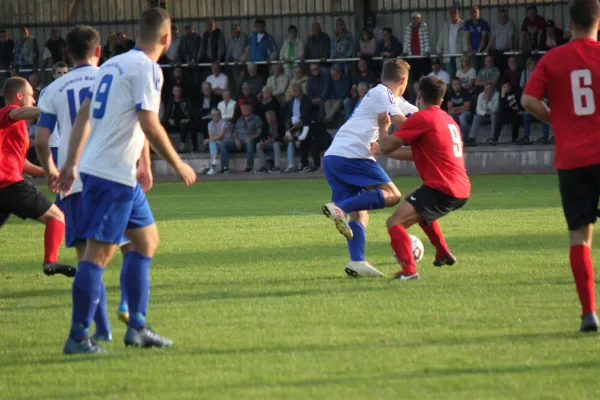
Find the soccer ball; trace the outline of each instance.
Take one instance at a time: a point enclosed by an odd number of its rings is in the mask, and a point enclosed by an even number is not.
[[[412,245],[412,251],[415,262],[417,262],[421,261],[424,255],[424,248],[423,244],[419,238],[413,235],[409,235]],[[397,262],[398,262],[397,256],[396,255],[394,251],[393,255]]]

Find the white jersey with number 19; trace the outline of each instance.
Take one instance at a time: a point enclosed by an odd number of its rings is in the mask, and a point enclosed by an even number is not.
[[[159,113],[160,106],[160,95],[163,82],[163,75],[160,66],[139,49],[134,49],[126,53],[115,57],[102,65],[96,79],[96,83],[88,94],[91,99],[90,113],[91,131],[80,161],[80,172],[132,187],[136,187],[136,164],[141,155],[145,138],[139,123],[137,112],[143,110]]]

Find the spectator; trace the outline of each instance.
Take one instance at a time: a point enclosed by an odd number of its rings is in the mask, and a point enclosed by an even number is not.
[[[304,95],[303,89],[301,84],[294,84],[292,87],[292,99],[286,105],[286,123],[287,129],[284,139],[287,148],[288,166],[284,172],[288,173],[294,171],[294,159],[296,144],[304,129],[308,134],[308,127],[312,119],[312,104],[308,96]]]
[[[481,64],[480,60],[476,55],[476,53],[481,53],[487,47],[488,37],[490,31],[489,24],[485,20],[480,18],[480,11],[479,7],[472,7],[471,12],[472,19],[466,21],[464,27],[466,33],[467,47],[468,52],[472,57],[471,63],[474,67],[477,70]]]
[[[496,87],[497,82],[500,77],[500,72],[496,66],[494,66],[494,61],[492,56],[488,55],[485,58],[485,66],[478,72],[477,78],[475,82],[475,86],[479,88],[483,88],[487,83],[491,83],[493,87]]]
[[[246,71],[243,66],[249,58],[249,45],[248,36],[241,32],[240,24],[234,24],[232,28],[232,36],[227,46],[226,62],[235,63],[231,70],[234,86],[234,94],[239,96],[239,89],[246,78]]]
[[[52,67],[52,72],[53,80],[55,80],[61,77],[69,72],[69,66],[64,62],[57,62],[59,63],[55,63]]]
[[[178,51],[181,39],[180,33],[179,32],[179,28],[173,23],[171,27],[172,37],[172,41],[170,46],[167,51],[166,55],[169,60],[169,62],[174,63],[178,60]]]
[[[197,137],[195,133],[190,134],[193,128],[191,122],[191,105],[183,96],[183,88],[178,84],[174,84],[172,91],[172,95],[167,104],[163,114],[162,123],[165,128],[168,132],[180,132],[181,143],[179,148],[179,152],[184,152],[186,148],[188,135],[191,137],[193,148],[198,149]]]
[[[383,29],[380,28],[376,23],[376,16],[373,14],[368,14],[365,21],[365,27],[370,30],[373,34],[373,36],[378,43],[382,41],[383,39]]]
[[[523,114],[523,132],[524,130],[523,138],[518,142],[521,144],[531,144],[530,138],[531,134],[531,124],[535,122],[542,122],[542,136],[537,143],[546,144],[550,144],[552,143],[549,137],[550,133],[550,125],[543,122],[539,121],[534,117],[527,110]],[[547,103],[547,100],[544,101]]]
[[[484,86],[484,91],[479,94],[477,102],[476,111],[470,133],[465,146],[476,146],[476,137],[482,124],[491,124],[492,132],[495,132],[497,120],[497,115],[499,104],[499,94],[495,91],[494,86],[490,81],[487,81]]]
[[[253,114],[251,104],[245,104],[241,106],[242,116],[236,122],[234,127],[232,140],[222,140],[220,146],[222,168],[221,173],[225,174],[229,174],[229,152],[246,152],[247,156],[245,172],[252,172],[254,161],[254,155],[257,141],[262,136],[262,123],[260,118]]]
[[[281,106],[277,99],[273,95],[271,89],[267,86],[265,86],[262,91],[263,94],[261,100],[257,104],[255,114],[259,116],[263,123],[263,127],[269,128],[265,126],[266,122],[266,114],[270,111],[274,112],[279,120],[283,120]],[[268,129],[263,129],[263,134],[268,135],[269,134]]]
[[[281,64],[273,64],[272,68],[274,73],[268,79],[266,85],[271,90],[272,94],[276,97],[278,102],[282,103],[285,102],[285,95],[289,82],[288,76],[283,73]]]
[[[172,92],[174,85],[178,85],[182,88],[183,92],[183,97],[192,100],[191,92],[190,94],[184,89],[188,86],[184,80],[183,76],[183,72],[181,67],[174,67],[171,77],[165,80],[161,94],[161,98],[164,104],[168,102],[170,97],[172,96]]]
[[[359,57],[367,56],[372,57],[374,56],[377,50],[377,42],[373,35],[373,34],[370,30],[366,28],[362,30],[356,55]]]
[[[413,81],[413,89],[411,93],[408,97],[408,100],[410,104],[417,105],[418,103],[418,97],[420,93],[419,85],[419,81],[415,81],[414,83]],[[407,93],[405,91],[404,97],[406,98],[407,97]]]
[[[223,91],[229,87],[229,81],[227,76],[221,70],[220,61],[213,61],[211,67],[212,73],[206,80],[206,82],[210,83],[214,94],[219,97],[223,97],[222,96]]]
[[[15,44],[13,40],[9,39],[8,32],[4,29],[0,29],[0,69],[5,69],[6,71],[5,76],[8,77],[11,66],[13,62],[13,53]],[[3,87],[4,79],[0,79],[0,86],[1,84]]]
[[[265,21],[261,17],[255,20],[255,31],[251,34],[249,39],[250,57],[250,62],[264,62],[276,60],[278,55],[277,47],[274,39],[270,34],[265,31]],[[260,67],[262,76],[266,78],[268,75],[268,65],[261,65]]]
[[[441,69],[441,64],[440,59],[436,58],[432,60],[432,72],[427,76],[434,76],[440,79],[445,83],[450,86],[451,80],[450,75],[445,71]]]
[[[39,55],[39,47],[36,39],[30,35],[29,29],[26,26],[21,29],[21,38],[16,43],[14,47],[14,62],[13,64],[18,71],[25,69],[32,69],[33,72],[37,71]],[[27,73],[22,74],[25,78],[29,74]]]
[[[300,172],[315,172],[319,171],[321,164],[321,157],[320,153],[328,148],[332,142],[332,138],[320,121],[312,121],[309,127],[308,133],[305,139],[300,141],[299,152],[300,150],[301,165]],[[312,158],[313,162],[311,167],[308,160],[309,154]]]
[[[293,79],[293,72],[294,67],[297,61],[301,60],[304,56],[304,43],[298,37],[298,31],[295,25],[290,25],[288,29],[288,38],[284,41],[280,51],[280,60],[284,62],[284,71],[288,79]]]
[[[524,89],[532,74],[535,69],[536,65],[537,64],[535,59],[533,58],[529,58],[526,63],[526,68],[521,74],[520,82],[520,86],[523,90]]]
[[[216,27],[216,21],[213,19],[208,19],[206,23],[206,31],[203,33],[201,41],[200,52],[198,58],[201,62],[211,62],[211,63],[224,61],[226,53],[226,41],[224,33]]]
[[[335,59],[344,58],[349,58],[353,56],[354,48],[354,41],[351,33],[347,29],[343,19],[339,18],[336,22],[336,30],[335,34],[331,39],[331,57]],[[343,74],[348,75],[348,63],[342,63]]]
[[[208,125],[211,119],[211,113],[212,109],[217,108],[219,102],[219,98],[213,94],[211,84],[208,82],[203,82],[201,90],[201,96],[199,102],[199,110],[195,116],[198,124],[199,130],[202,136],[203,140],[208,138]],[[192,150],[195,152],[199,152],[197,146]]]
[[[252,92],[250,83],[246,82],[242,84],[242,90],[237,102],[238,108],[241,112],[242,105],[246,104],[251,105],[254,111],[258,105],[258,101],[256,96]],[[235,114],[234,119],[234,123],[239,116]]]
[[[467,47],[466,36],[463,34],[464,30],[464,22],[460,17],[458,8],[454,6],[450,8],[450,22],[445,22],[439,33],[436,49],[437,57],[441,59],[443,58],[444,68],[450,76],[454,76],[460,67],[460,57],[442,57],[446,54],[461,54],[467,51]]]
[[[333,66],[330,71],[330,76],[331,76],[329,97],[325,103],[325,123],[329,123],[333,121],[337,114],[342,109],[343,103],[349,93],[348,81],[346,77],[342,75],[341,69],[337,66]],[[349,114],[345,117],[348,118]]]
[[[103,61],[104,62],[113,57],[116,55],[117,40],[117,36],[115,32],[110,32],[108,35],[106,44],[103,47],[102,57]]]
[[[216,172],[218,150],[222,141],[232,141],[231,123],[222,118],[221,112],[219,108],[211,110],[211,120],[208,125],[208,137],[204,143],[209,149],[211,164],[210,168],[207,173],[207,175],[214,175]]]
[[[358,73],[356,77],[355,84],[358,84],[363,82],[368,85],[369,89],[373,87],[378,84],[378,79],[374,72],[369,69],[369,64],[366,58],[361,58],[357,64],[358,69]]]
[[[548,51],[564,43],[564,31],[556,26],[553,20],[548,20],[545,24],[545,28],[542,37],[540,45],[540,50]]]
[[[135,42],[132,40],[127,38],[127,36],[125,32],[118,32],[117,34],[117,38],[116,55],[125,53],[129,51],[135,47]]]
[[[382,39],[379,43],[376,53],[377,56],[385,58],[395,58],[402,54],[402,45],[398,39],[392,35],[392,28],[383,28],[382,33]]]
[[[191,64],[196,64],[198,55],[200,51],[201,47],[201,37],[196,33],[191,25],[186,25],[184,28],[184,34],[182,38],[180,38],[180,43],[178,51],[178,60],[180,63]]]
[[[318,59],[323,62],[330,58],[332,51],[330,36],[323,32],[320,23],[316,22],[313,22],[311,30],[312,34],[308,36],[304,57],[304,59]],[[324,68],[325,72],[328,69]]]
[[[499,18],[497,23],[493,25],[491,36],[484,52],[493,54],[496,66],[501,69],[505,69],[507,64],[508,57],[504,55],[504,52],[512,52],[514,47],[514,37],[516,29],[513,21],[509,20],[507,8],[501,7],[498,12]]]
[[[527,15],[522,23],[521,30],[519,49],[521,51],[535,52],[539,51],[542,34],[545,28],[545,19],[537,14],[537,7],[534,5],[527,7]]]
[[[523,110],[521,106],[521,89],[517,86],[512,86],[509,79],[507,79],[502,83],[497,120],[493,132],[493,137],[487,141],[488,143],[497,145],[503,126],[510,123],[512,130],[512,142],[516,143],[518,138],[521,114],[522,114]],[[529,138],[520,142],[523,144],[529,144]]]
[[[314,108],[319,110],[319,118],[323,118],[325,115],[325,103],[329,97],[330,87],[330,79],[328,74],[321,71],[318,64],[311,64],[311,74],[312,74],[308,80],[306,88],[308,97],[309,97]]]
[[[28,80],[34,92],[34,98],[37,104],[37,102],[40,94],[43,88],[42,82],[38,72],[33,72],[29,73]]]
[[[428,28],[426,23],[422,21],[421,13],[417,11],[413,11],[411,14],[411,23],[405,27],[404,37],[403,54],[409,56],[423,56],[428,57],[430,54],[430,42]],[[411,80],[416,81],[422,76],[427,75],[430,71],[430,63],[428,58],[415,58],[411,64]]]
[[[51,59],[51,64],[54,64],[58,62],[64,62],[67,60],[66,53],[66,49],[67,45],[65,40],[61,36],[59,29],[51,29],[50,39],[46,42],[44,54],[44,60]]]
[[[252,63],[247,63],[247,69],[248,75],[247,81],[250,85],[251,91],[254,95],[260,98],[262,90],[266,83],[264,76],[258,74],[258,69],[256,64]]]
[[[232,99],[230,90],[225,88],[222,92],[222,96],[223,100],[218,104],[218,109],[220,110],[222,119],[228,122],[232,123],[235,115],[236,115],[237,103]]]
[[[447,98],[448,106],[448,112],[460,127],[463,141],[467,141],[468,139],[470,122],[473,116],[472,111],[472,97],[469,91],[462,86],[460,78],[454,77],[451,84],[451,89],[448,94]]]
[[[268,131],[266,135],[261,138],[257,144],[257,151],[259,158],[259,162],[261,166],[256,172],[260,172],[279,173],[281,170],[281,150],[283,143],[283,136],[281,130],[280,118],[274,111],[270,110],[266,112],[265,119],[265,125]],[[271,151],[274,153],[273,168],[270,168],[266,160],[266,153]]]
[[[521,72],[518,66],[516,58],[514,56],[510,56],[507,61],[508,65],[508,68],[505,73],[505,81],[507,78],[510,82],[511,86],[517,87],[520,86]]]
[[[463,56],[461,59],[461,68],[457,71],[456,76],[460,79],[462,87],[466,89],[471,93],[474,93],[476,88],[475,84],[477,76],[475,69],[471,67],[471,58],[467,56]]]
[[[350,118],[354,110],[358,104],[364,97],[367,93],[369,89],[368,85],[364,82],[362,82],[357,85],[353,86],[350,91],[350,96],[344,100],[344,109],[347,120]]]
[[[293,89],[294,85],[299,84],[302,88],[302,93],[305,93],[307,84],[308,78],[304,73],[303,67],[297,65],[294,69],[294,77],[290,81],[287,89],[285,95],[285,100],[290,101],[293,96]]]

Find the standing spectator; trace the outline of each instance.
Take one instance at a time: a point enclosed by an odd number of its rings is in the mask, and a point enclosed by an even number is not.
[[[516,87],[520,87],[521,72],[518,66],[516,58],[514,56],[510,56],[507,61],[508,67],[505,73],[505,81],[507,78],[510,82],[511,86]]]
[[[211,66],[212,74],[206,78],[206,82],[210,83],[214,94],[219,97],[223,97],[222,96],[223,91],[229,87],[229,81],[227,76],[221,70],[220,61],[213,61]]]
[[[310,59],[308,60],[318,59],[324,62],[331,57],[332,51],[331,41],[330,36],[323,32],[320,23],[316,22],[313,22],[311,30],[312,34],[308,36],[307,42],[305,50],[304,59]],[[323,71],[327,71],[327,67],[323,67]]]
[[[241,28],[239,24],[234,24],[232,27],[232,35],[227,46],[226,62],[235,64],[231,68],[234,87],[234,94],[235,96],[239,95],[239,89],[245,80],[246,76],[244,65],[249,60],[249,45],[248,36],[244,33],[241,32]]]
[[[460,17],[458,8],[454,6],[450,8],[450,22],[445,22],[439,33],[436,49],[438,59],[444,57],[443,58],[444,68],[449,74],[450,76],[454,76],[456,72],[460,67],[460,57],[453,58],[443,55],[450,54],[461,54],[467,51],[467,47],[466,36],[463,34],[464,30],[464,22]]]
[[[294,85],[300,85],[302,89],[302,94],[306,93],[306,89],[308,78],[305,74],[303,68],[300,66],[296,66],[294,69],[294,77],[290,81],[287,89],[285,95],[285,100],[290,101],[293,96],[293,89]]]
[[[318,64],[311,64],[311,74],[312,74],[308,80],[306,88],[307,92],[306,93],[308,97],[309,97],[314,108],[319,110],[319,118],[323,118],[325,115],[325,103],[329,97],[330,87],[330,81],[329,74],[321,71]]]
[[[283,137],[281,124],[281,120],[277,114],[272,110],[268,110],[265,115],[265,124],[263,125],[266,129],[266,134],[261,138],[257,144],[257,151],[259,158],[259,164],[262,166],[255,172],[259,172],[279,173],[281,170],[281,150],[283,143]],[[270,168],[266,160],[266,153],[271,151],[274,153],[273,168]]]
[[[545,28],[545,19],[537,14],[537,7],[533,5],[528,7],[527,8],[527,15],[522,23],[519,48],[520,51],[535,52],[539,51],[542,34]]]
[[[102,58],[103,62],[105,62],[116,55],[117,41],[117,37],[116,33],[112,32],[111,31],[108,35],[106,43],[103,47]]]
[[[174,132],[178,131],[180,133],[181,143],[178,151],[182,153],[186,150],[187,139],[192,129],[191,122],[191,105],[183,96],[183,89],[179,84],[175,84],[172,90],[172,94],[165,108],[161,122],[168,132]],[[197,137],[195,134],[191,134],[191,140],[194,148],[198,149]]]
[[[352,87],[350,92],[350,96],[344,100],[344,109],[347,120],[350,118],[354,110],[358,104],[364,97],[367,93],[369,89],[368,84],[362,82],[357,85]]]
[[[460,79],[462,87],[468,90],[471,94],[475,92],[475,84],[477,76],[475,69],[471,67],[471,58],[467,56],[463,56],[461,59],[461,64],[460,69],[456,72],[456,76]]]
[[[545,24],[545,28],[542,36],[540,46],[540,50],[547,51],[561,45],[565,42],[564,37],[564,31],[556,26],[553,20],[548,20]]]
[[[30,84],[33,89],[34,94],[34,98],[37,104],[40,94],[43,89],[43,87],[41,79],[38,73],[39,72],[31,72],[28,77],[28,80]]]
[[[127,38],[127,34],[124,32],[118,32],[117,34],[117,38],[116,55],[125,53],[129,51],[135,47],[135,42],[132,40]]]
[[[285,102],[285,95],[289,82],[288,76],[283,73],[281,64],[275,63],[272,67],[273,71],[273,75],[268,78],[266,85],[271,91],[272,95],[276,97],[278,102],[282,103]]]
[[[216,27],[216,21],[213,19],[208,19],[206,23],[206,30],[202,35],[200,51],[198,58],[201,62],[209,62],[211,63],[224,61],[226,53],[226,41],[224,33]]]
[[[469,128],[472,117],[472,97],[469,91],[462,86],[460,78],[454,77],[452,80],[451,89],[447,95],[448,109],[448,113],[455,121],[460,126],[462,138],[463,141],[468,141]]]
[[[52,67],[52,73],[53,81],[61,77],[69,72],[69,65],[64,62],[57,62],[59,63],[55,63]]]
[[[251,62],[264,62],[276,60],[278,55],[277,47],[274,39],[270,34],[265,31],[265,20],[259,17],[255,22],[255,31],[251,34],[249,39],[250,59]],[[268,75],[268,65],[262,64],[260,68],[261,75],[266,78]]]
[[[25,69],[31,69],[35,72],[38,68],[39,50],[38,43],[36,39],[30,35],[29,29],[26,26],[21,29],[21,37],[14,46],[14,62],[13,64],[18,71]],[[30,73],[24,73],[20,76],[27,77]]]
[[[349,58],[353,56],[354,48],[354,41],[351,33],[346,28],[345,21],[339,17],[336,22],[336,30],[335,34],[331,39],[331,55],[332,59]],[[341,63],[341,68],[346,76],[349,72],[347,63]]]
[[[340,110],[342,109],[343,103],[349,93],[349,88],[347,78],[343,76],[340,68],[334,65],[330,70],[330,74],[331,78],[329,96],[325,103],[325,118],[324,122],[328,123],[332,122]],[[349,114],[345,116],[348,118]]]
[[[245,104],[250,105],[254,112],[258,105],[258,101],[256,96],[251,90],[251,86],[248,82],[242,83],[242,88],[241,93],[237,101],[238,108],[241,113],[241,107]],[[234,115],[234,122],[238,119],[238,115]]]
[[[199,100],[199,109],[195,116],[196,120],[198,124],[198,128],[202,136],[202,140],[208,138],[208,125],[211,119],[211,112],[213,109],[218,107],[219,98],[213,94],[211,84],[208,82],[203,82],[201,89],[201,96]],[[199,152],[197,138],[194,147],[193,152]],[[193,133],[193,137],[195,137],[196,133]]]
[[[398,39],[392,35],[392,28],[383,28],[382,33],[382,39],[379,43],[376,53],[377,56],[385,58],[395,58],[402,54],[402,45]]]
[[[247,81],[250,85],[251,91],[253,94],[259,98],[261,97],[262,88],[266,85],[266,80],[264,76],[258,74],[258,69],[256,64],[252,63],[248,63],[247,66],[248,76]]]
[[[488,83],[492,84],[493,87],[496,87],[497,82],[500,77],[500,73],[498,69],[494,64],[493,56],[487,55],[485,58],[485,66],[478,72],[477,78],[475,82],[475,87],[482,88]]]
[[[483,92],[479,94],[477,102],[476,111],[468,140],[465,144],[467,146],[476,146],[476,137],[482,124],[491,124],[492,132],[495,132],[497,120],[497,115],[499,104],[499,95],[496,90],[495,92],[494,85],[489,81],[485,83]]]
[[[234,117],[236,114],[237,104],[232,98],[231,93],[229,89],[224,89],[222,93],[223,100],[218,104],[218,109],[220,110],[222,119],[228,122],[233,122]]]
[[[365,21],[365,28],[369,29],[373,34],[373,36],[377,42],[381,42],[383,39],[383,29],[382,29],[377,25],[376,20],[376,16],[373,14],[368,14]]]
[[[363,82],[367,84],[370,89],[375,86],[378,82],[378,78],[373,71],[369,70],[369,64],[366,57],[360,59],[357,64],[358,72],[355,80],[355,84],[363,83]]]
[[[298,37],[298,31],[295,25],[290,25],[288,29],[288,38],[284,41],[280,51],[280,60],[284,62],[284,71],[289,80],[294,77],[293,70],[296,62],[303,59],[304,55],[304,43]]]
[[[64,62],[67,60],[66,53],[66,49],[67,45],[65,40],[61,36],[59,29],[51,29],[50,39],[46,42],[43,60],[50,59],[52,65],[58,62]]]
[[[367,56],[370,57],[374,57],[377,49],[377,42],[373,35],[373,34],[370,30],[366,28],[362,30],[356,55],[359,57]]]
[[[467,47],[468,52],[472,57],[471,63],[476,70],[480,67],[481,63],[480,58],[476,57],[476,53],[481,53],[487,47],[488,37],[490,31],[489,24],[485,20],[480,18],[480,11],[479,7],[472,7],[471,12],[472,19],[466,21],[464,27],[466,33]]]
[[[256,148],[256,144],[262,133],[262,124],[261,119],[252,113],[252,106],[248,104],[243,104],[241,108],[242,115],[236,122],[234,127],[232,140],[222,140],[220,146],[222,168],[221,173],[225,174],[229,174],[229,152],[246,152],[247,156],[245,172],[251,172],[254,164],[254,155]]]
[[[208,146],[210,155],[211,165],[206,175],[214,175],[216,172],[218,150],[222,141],[231,141],[232,137],[231,127],[231,123],[222,118],[221,110],[217,109],[213,109],[211,112],[211,120],[208,125],[208,133],[209,137],[205,140],[205,146]]]
[[[430,54],[430,39],[427,24],[421,20],[421,13],[417,11],[413,11],[411,14],[411,23],[405,27],[404,37],[403,54],[409,56],[424,56],[427,58],[418,58],[411,60],[411,80],[416,81],[422,76],[427,75],[430,71],[430,63],[428,58]]]
[[[450,75],[445,71],[441,69],[441,63],[439,59],[435,57],[432,61],[432,72],[427,76],[434,76],[442,80],[446,85],[450,85],[451,81]]]
[[[508,56],[504,56],[504,52],[512,52],[514,47],[514,37],[516,29],[513,21],[509,20],[507,8],[501,7],[498,12],[499,16],[498,23],[493,25],[491,36],[485,50],[486,53],[491,53],[494,55],[495,65],[502,70],[506,68]]]
[[[13,62],[13,53],[15,44],[13,40],[9,39],[8,33],[5,29],[0,29],[0,69],[6,70],[5,74],[0,74],[0,86],[3,86],[5,78],[8,78],[10,74],[10,70]]]
[[[181,39],[180,33],[179,32],[179,28],[173,23],[171,27],[172,37],[172,41],[170,46],[167,51],[166,55],[169,60],[169,62],[174,63],[178,60],[178,51]]]
[[[178,59],[179,63],[186,64],[197,64],[197,57],[200,51],[201,47],[201,37],[196,33],[191,25],[186,25],[184,28],[184,34],[182,38],[180,38],[180,44],[178,50]]]
[[[526,68],[521,74],[520,82],[520,86],[523,90],[524,89],[532,74],[536,66],[536,60],[533,58],[529,58],[526,63]]]
[[[487,141],[491,144],[497,144],[503,127],[506,123],[511,125],[512,140],[513,144],[517,142],[521,120],[521,115],[523,111],[521,104],[521,89],[517,86],[512,86],[508,79],[502,83],[497,120],[493,132],[493,137]],[[521,144],[530,144],[528,137],[527,140],[523,140]]]
[[[302,85],[295,83],[292,87],[292,98],[286,105],[285,115],[286,121],[286,133],[284,139],[287,148],[288,166],[284,172],[288,173],[295,171],[294,163],[294,159],[296,144],[302,130],[307,129],[312,119],[312,104],[308,96],[304,95]]]

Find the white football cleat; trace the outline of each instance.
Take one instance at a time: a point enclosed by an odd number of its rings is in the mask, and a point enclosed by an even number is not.
[[[333,203],[327,203],[322,207],[322,211],[324,215],[332,220],[335,224],[338,231],[348,239],[353,239],[353,233],[351,228],[349,225],[348,216],[342,209],[338,207]]]
[[[372,266],[366,261],[350,261],[346,266],[345,270],[346,274],[352,277],[384,277],[385,275],[381,272]]]

